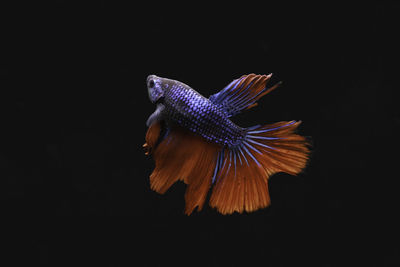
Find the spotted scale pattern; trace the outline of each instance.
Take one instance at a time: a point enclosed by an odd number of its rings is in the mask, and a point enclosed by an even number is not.
[[[217,106],[190,87],[180,82],[174,81],[174,84],[168,85],[165,91],[164,100],[165,110],[163,111],[166,119],[172,121],[185,128],[195,133],[200,135],[207,140],[228,147],[234,147],[238,146],[245,135],[244,129],[236,125],[231,121],[228,118],[224,112]]]

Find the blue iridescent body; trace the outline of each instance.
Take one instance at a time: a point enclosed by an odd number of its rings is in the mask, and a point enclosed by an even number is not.
[[[178,81],[158,77],[154,75],[150,75],[147,80],[149,89],[149,95],[152,102],[157,103],[157,109],[149,119],[147,124],[151,124],[155,120],[163,120],[175,123],[182,127],[200,135],[207,140],[228,147],[236,147],[246,135],[245,129],[238,126],[231,121],[223,110],[219,106],[214,104],[210,99],[206,98],[187,85]]]

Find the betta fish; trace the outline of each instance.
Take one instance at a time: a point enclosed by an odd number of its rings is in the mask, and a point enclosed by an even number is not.
[[[185,194],[185,214],[189,215],[196,209],[201,210],[207,197],[208,191],[212,188],[209,205],[222,214],[252,212],[270,205],[270,198],[268,188],[268,178],[281,171],[295,176],[305,168],[309,155],[309,143],[307,138],[295,133],[301,121],[285,121],[243,128],[232,122],[230,118],[243,111],[256,106],[259,99],[278,87],[280,82],[269,88],[265,87],[273,74],[265,75],[248,74],[234,80],[219,92],[207,98],[182,82],[153,75],[147,76],[147,86],[150,101],[156,105],[156,109],[147,120],[148,129],[145,138],[146,142],[143,146],[147,155],[152,155],[156,166],[150,177],[150,188],[163,195],[178,179],[188,185]]]

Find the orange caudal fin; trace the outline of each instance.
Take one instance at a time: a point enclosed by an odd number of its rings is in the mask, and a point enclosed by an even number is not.
[[[214,186],[210,201],[210,205],[223,214],[229,214],[235,212],[251,212],[269,205],[270,201],[268,189],[268,178],[275,173],[280,172],[285,172],[289,174],[296,175],[302,171],[305,167],[307,162],[309,153],[308,142],[306,138],[294,133],[301,122],[291,121],[289,122],[280,122],[269,125],[251,127],[247,129],[247,134],[240,145],[234,148],[224,150],[219,153],[216,168],[216,174],[213,178]]]
[[[267,125],[251,127],[246,129],[246,135],[239,146],[232,148],[222,147],[213,143],[207,142],[203,138],[184,129],[176,126],[168,130],[166,135],[159,141],[161,126],[156,124],[151,126],[146,135],[147,148],[154,158],[156,167],[150,177],[150,187],[158,193],[164,194],[178,179],[184,181],[187,185],[185,196],[185,213],[189,215],[197,208],[201,210],[205,202],[209,189],[214,185],[209,202],[211,207],[215,207],[222,214],[250,212],[269,206],[271,202],[268,189],[268,178],[276,172],[285,172],[289,174],[296,175],[304,169],[307,163],[309,154],[309,144],[306,138],[294,133],[301,122],[289,121]]]
[[[180,127],[176,126],[167,131],[169,132],[153,151],[153,157],[155,161],[155,168],[153,172],[150,176],[150,185],[153,190],[162,194],[166,192],[173,184],[179,180],[184,181],[188,186],[185,195],[186,206],[185,213],[190,214],[197,206],[200,211],[204,203],[211,184],[212,174],[215,167],[216,157],[220,148],[218,145],[206,141],[201,137],[190,132]]]
[[[266,75],[262,75],[250,74],[248,75],[244,75],[238,79],[233,81],[223,89],[219,92],[213,95],[208,99],[216,105],[229,117],[233,116],[239,113],[243,110],[249,109],[257,105],[257,102],[260,98],[269,93],[276,88],[281,84],[280,82],[269,88],[265,88],[272,75],[273,74]]]

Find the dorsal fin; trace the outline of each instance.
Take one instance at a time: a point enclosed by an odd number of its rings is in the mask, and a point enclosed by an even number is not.
[[[223,89],[219,92],[215,94],[210,96],[209,100],[216,105],[220,107],[223,112],[229,117],[233,116],[239,113],[245,109],[249,109],[257,105],[257,101],[263,96],[270,92],[279,86],[282,83],[280,82],[269,88],[266,88],[266,85],[272,75],[273,74],[266,75],[262,75],[250,74],[248,75],[244,75],[238,79],[234,80]]]

